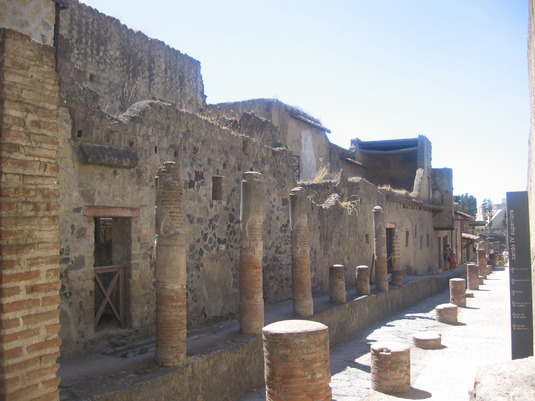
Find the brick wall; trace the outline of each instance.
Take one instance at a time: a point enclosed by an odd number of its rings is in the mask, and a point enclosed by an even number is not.
[[[0,360],[1,377],[0,400],[58,400],[57,359],[59,355],[59,276],[57,151],[58,113],[58,88],[54,65],[54,52],[52,47],[31,42],[29,37],[7,29],[0,31],[0,144],[0,173],[1,177],[0,202],[0,345],[2,352]]]

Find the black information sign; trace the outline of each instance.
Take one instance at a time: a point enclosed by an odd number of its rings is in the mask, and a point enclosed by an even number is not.
[[[533,356],[533,329],[531,267],[529,222],[528,209],[528,192],[509,192],[506,194],[507,202],[508,234],[509,246],[510,297],[511,305],[511,325],[512,359],[518,359]]]

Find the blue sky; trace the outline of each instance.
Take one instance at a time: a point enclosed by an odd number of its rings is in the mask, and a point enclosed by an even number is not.
[[[329,136],[332,142],[347,148],[351,138],[374,140],[427,136],[433,143],[433,167],[453,167],[454,194],[470,193],[480,201],[489,196],[495,203],[501,201],[507,191],[526,190],[529,128],[529,103],[527,53],[528,0],[271,0],[183,1],[161,0],[154,2],[135,0],[82,0],[104,13],[115,17],[128,26],[160,40],[200,61],[207,101],[213,103],[259,98],[275,98],[300,108],[316,117],[333,132]]]

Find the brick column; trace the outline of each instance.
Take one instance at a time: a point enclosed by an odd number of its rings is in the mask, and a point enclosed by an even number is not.
[[[403,284],[403,271],[400,269],[393,269],[392,272],[392,277],[391,284],[394,286],[402,286]]]
[[[467,266],[467,285],[469,290],[479,290],[479,272],[478,265],[477,265],[473,263],[469,263]]]
[[[328,401],[332,400],[332,391],[329,384],[331,379],[330,368],[329,340],[328,327],[320,323],[304,320],[287,320],[273,323],[264,327],[263,332],[266,396],[266,401],[278,401],[307,400]]]
[[[365,265],[359,265],[356,269],[356,289],[357,295],[370,295],[370,278],[369,280],[370,271],[369,267]]]
[[[291,211],[290,216],[291,216],[292,238],[291,248],[292,260],[292,287],[293,307],[294,313],[303,316],[313,316],[313,303],[311,283],[310,258],[310,250],[308,220],[307,216],[305,192],[302,187],[293,188],[290,194]]]
[[[385,393],[402,393],[407,392],[411,389],[410,380],[410,347],[400,343],[392,342],[381,342],[371,345],[371,370],[372,388],[377,391]]]
[[[59,321],[60,288],[59,255],[59,234],[58,137],[63,134],[58,123],[59,95],[53,47],[34,42],[27,36],[8,29],[0,29],[0,241],[0,378],[0,400],[59,400],[57,370],[59,366],[56,361],[60,354]],[[31,6],[47,7],[53,4],[37,2]]]
[[[438,349],[442,347],[441,340],[441,334],[436,332],[428,331],[424,332],[417,333],[413,335],[413,341],[416,346],[423,349]]]
[[[387,260],[386,237],[384,218],[384,213],[382,207],[376,205],[373,209],[374,233],[374,243],[375,265],[375,281],[377,290],[389,291],[388,277]]]
[[[157,181],[156,214],[157,222],[155,283],[156,293],[156,359],[162,366],[180,366],[186,359],[186,339],[187,333],[186,312],[186,255],[183,231],[184,222],[182,185],[179,170],[174,162],[167,162],[158,170]]]
[[[345,267],[342,265],[334,265],[329,267],[329,302],[334,303],[346,303],[345,273]]]
[[[454,324],[458,323],[458,309],[457,305],[449,303],[444,304],[439,304],[435,309],[436,317],[436,321],[450,324]]]
[[[264,323],[263,279],[262,274],[263,239],[263,229],[264,211],[263,202],[265,194],[262,174],[255,172],[247,172],[243,174],[241,201],[241,243],[240,266],[240,329],[243,334],[261,334]]]
[[[461,278],[453,278],[449,280],[450,298],[450,303],[454,304],[461,307],[466,307],[466,281]]]
[[[487,257],[486,259],[487,254],[485,249],[478,249],[477,252],[477,261],[479,272],[479,276],[483,276],[483,279],[487,279]]]

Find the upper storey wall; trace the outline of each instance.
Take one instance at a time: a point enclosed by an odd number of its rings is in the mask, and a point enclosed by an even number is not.
[[[367,168],[362,172],[365,178],[376,185],[389,185],[393,188],[398,189],[404,189],[411,192],[413,188],[414,179],[417,168],[417,148],[388,151],[379,151],[357,150],[357,160],[363,163]]]
[[[98,94],[98,105],[103,111],[113,115],[123,112],[135,102],[153,98],[174,104],[180,109],[195,112],[205,107],[206,103],[199,61],[170,47],[161,41],[149,38],[143,33],[134,31],[113,18],[105,15],[92,8],[80,3],[76,0],[72,0],[68,9],[61,12],[59,47],[59,66],[63,84],[76,83]]]

